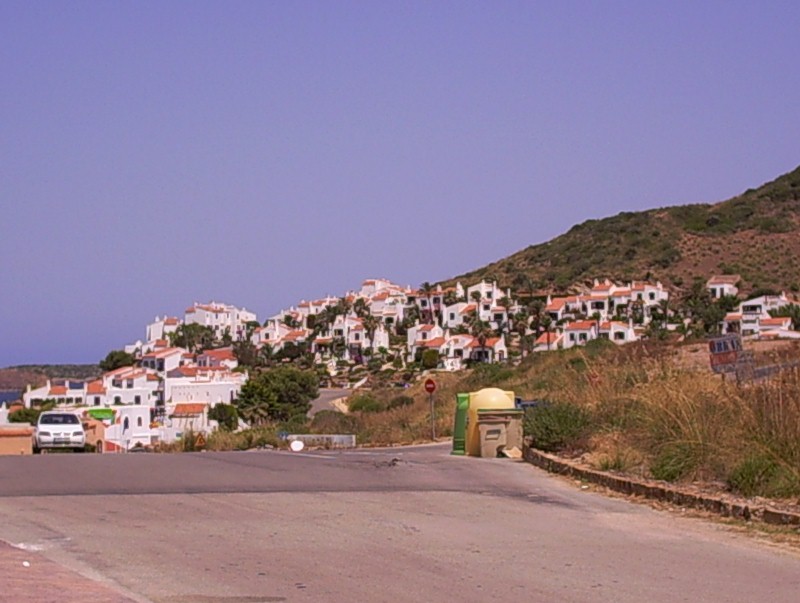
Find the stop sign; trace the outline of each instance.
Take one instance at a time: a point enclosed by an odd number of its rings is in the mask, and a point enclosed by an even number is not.
[[[429,378],[425,381],[424,386],[426,392],[430,394],[432,394],[436,389],[436,384],[434,380]]]

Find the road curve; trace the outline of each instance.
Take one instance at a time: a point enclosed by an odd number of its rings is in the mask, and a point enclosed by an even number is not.
[[[28,548],[143,600],[158,603],[257,603],[261,601],[457,601],[664,602],[797,602],[800,589],[800,560],[792,554],[772,549],[715,525],[687,519],[585,491],[521,462],[451,457],[444,445],[369,451],[292,453],[270,452],[157,455],[64,455],[0,458],[0,539]]]

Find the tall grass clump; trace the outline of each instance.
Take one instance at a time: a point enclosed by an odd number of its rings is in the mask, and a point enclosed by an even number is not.
[[[541,450],[554,452],[563,450],[580,448],[589,433],[591,422],[590,414],[587,409],[581,406],[567,402],[555,402],[526,410],[523,422],[523,431],[531,440],[533,446]]]
[[[747,438],[747,449],[729,476],[728,481],[731,488],[746,495],[791,496],[800,494],[800,370],[796,367],[782,371],[763,381],[739,388],[738,396],[746,418]]]

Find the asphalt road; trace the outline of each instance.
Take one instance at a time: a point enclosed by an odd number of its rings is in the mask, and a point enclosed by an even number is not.
[[[292,453],[284,452],[200,453],[176,455],[50,455],[31,457],[0,457],[0,538],[106,583],[140,601],[163,603],[254,603],[271,601],[356,602],[388,601],[667,602],[796,602],[800,597],[800,558],[712,524],[688,519],[586,491],[520,462],[450,457],[445,445],[373,451]]]
[[[326,388],[319,390],[319,397],[312,401],[308,415],[311,416],[322,410],[337,410],[335,406],[333,406],[332,401],[347,396],[353,393],[353,390],[347,389]]]

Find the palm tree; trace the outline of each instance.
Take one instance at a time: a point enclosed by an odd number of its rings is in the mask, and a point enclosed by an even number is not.
[[[275,359],[275,351],[273,346],[267,343],[263,343],[261,347],[258,352],[258,362],[262,365],[266,367],[270,367],[274,365]]]
[[[380,322],[374,315],[368,314],[362,318],[362,324],[365,330],[367,338],[372,346],[374,338],[375,333],[380,323]]]
[[[435,321],[435,315],[432,303],[432,294],[434,291],[434,286],[430,283],[426,281],[420,285],[420,293],[422,293],[427,301],[427,309],[428,307],[427,316],[425,312],[422,313],[423,319],[426,323],[433,324]]]
[[[369,315],[370,311],[365,299],[359,298],[353,303],[353,310],[358,317],[363,318]]]
[[[514,330],[517,334],[519,338],[520,357],[524,357],[528,341],[527,342],[528,337],[527,332],[530,319],[526,310],[522,309],[515,315],[513,323]]]
[[[552,324],[552,318],[546,313],[541,320],[541,325],[544,330],[546,337],[547,350],[550,351],[550,339],[549,335]]]
[[[485,356],[485,346],[487,339],[494,333],[490,325],[476,317],[470,325],[472,335],[478,342],[480,351],[484,353],[480,356]]]

